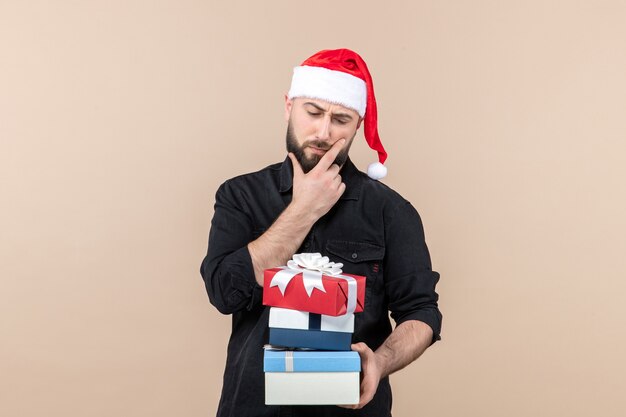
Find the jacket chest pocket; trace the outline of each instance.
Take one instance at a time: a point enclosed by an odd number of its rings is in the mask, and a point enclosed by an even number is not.
[[[378,290],[382,284],[383,262],[386,247],[366,242],[362,242],[339,240],[328,240],[325,248],[331,261],[344,263],[342,269],[345,273],[366,276],[366,303],[367,305],[371,293],[374,289]]]

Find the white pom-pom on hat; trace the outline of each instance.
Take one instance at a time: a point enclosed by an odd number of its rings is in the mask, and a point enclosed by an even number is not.
[[[379,180],[383,178],[387,175],[387,169],[384,165],[379,162],[376,162],[372,163],[368,166],[367,173],[369,177],[375,180]]]

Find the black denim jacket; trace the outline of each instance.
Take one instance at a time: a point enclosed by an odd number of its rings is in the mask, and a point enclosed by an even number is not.
[[[211,225],[207,255],[202,263],[201,271],[211,303],[223,314],[232,314],[232,327],[218,416],[248,417],[267,416],[389,416],[391,408],[391,391],[388,378],[383,379],[373,400],[361,410],[348,410],[333,406],[320,406],[281,407],[264,405],[263,345],[268,342],[268,308],[262,305],[262,287],[257,284],[247,244],[264,233],[291,201],[292,173],[291,161],[288,157],[284,162],[272,165],[260,171],[232,178],[221,185],[216,194],[215,210]],[[348,160],[340,172],[347,189],[334,207],[314,224],[298,252],[320,252],[334,262],[341,262],[345,273],[367,276],[364,312],[355,314],[354,342],[364,342],[373,350],[377,349],[392,331],[389,315],[399,324],[408,320],[420,320],[433,328],[433,342],[439,339],[442,317],[437,304],[438,298],[435,287],[440,275],[433,271],[420,217],[411,204],[384,184],[370,179]]]

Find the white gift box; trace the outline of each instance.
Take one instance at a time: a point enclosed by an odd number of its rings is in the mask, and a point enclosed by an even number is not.
[[[354,314],[352,313],[339,316],[334,316],[322,315],[295,310],[276,307],[271,307],[269,315],[269,327],[291,329],[312,330],[331,331],[335,332],[354,333]]]
[[[278,372],[265,372],[265,405],[341,405],[358,404],[359,400],[360,381],[359,372],[300,372],[296,373]]]

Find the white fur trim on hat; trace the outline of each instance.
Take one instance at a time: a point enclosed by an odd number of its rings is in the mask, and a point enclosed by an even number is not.
[[[366,83],[361,79],[350,74],[321,67],[305,66],[294,67],[291,87],[288,93],[288,98],[291,99],[295,97],[305,97],[323,100],[342,105],[355,110],[362,118],[365,114],[366,108],[367,92]]]

